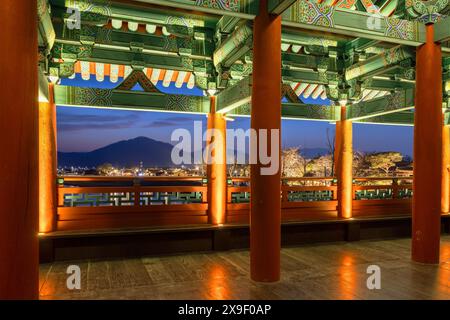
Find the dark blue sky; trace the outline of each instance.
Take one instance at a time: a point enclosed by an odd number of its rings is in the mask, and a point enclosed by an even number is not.
[[[186,114],[96,109],[65,107],[58,106],[57,110],[58,132],[58,145],[59,151],[90,151],[117,141],[143,136],[170,143],[171,132],[178,128],[192,129],[194,120],[206,122],[206,116]],[[412,155],[413,127],[409,127],[362,124],[353,124],[354,149],[367,152],[374,151],[399,151],[408,155]],[[327,127],[334,135],[334,125],[326,122],[291,120],[282,120],[282,147],[301,147],[305,148],[326,147],[327,141],[326,135]],[[118,84],[111,84],[107,78],[101,83],[94,81],[84,81],[78,78],[71,80],[63,80],[62,85],[87,86],[93,86],[107,88],[112,88]],[[201,94],[200,90],[177,89],[173,85],[168,88],[157,86],[160,90],[168,93],[191,94]],[[227,123],[229,128],[249,128],[250,118],[243,117]]]

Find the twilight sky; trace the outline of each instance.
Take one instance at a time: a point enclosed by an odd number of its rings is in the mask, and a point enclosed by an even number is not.
[[[174,113],[147,112],[65,107],[58,106],[57,111],[58,133],[58,149],[65,152],[78,151],[90,151],[118,141],[143,136],[170,143],[171,132],[178,128],[193,129],[193,120],[201,121],[206,125],[206,116]],[[353,124],[353,131],[354,149],[367,152],[374,151],[398,151],[412,156],[413,127],[364,124]],[[295,120],[282,120],[282,147],[304,147],[302,148],[326,147],[326,133],[327,127],[334,135],[334,125],[326,122]],[[62,81],[61,85],[92,86],[104,88],[112,88],[118,85],[112,83],[106,78],[103,82],[89,81],[83,81],[77,76],[75,80],[66,79]],[[158,89],[167,93],[190,94],[198,95],[202,92],[196,89],[190,90],[184,88],[178,89],[173,86],[166,88],[158,85]],[[247,129],[250,124],[250,119],[242,117],[227,123],[228,128],[240,128]],[[321,99],[318,103],[325,104]]]

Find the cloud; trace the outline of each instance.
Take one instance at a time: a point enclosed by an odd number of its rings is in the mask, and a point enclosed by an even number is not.
[[[153,121],[149,123],[142,125],[141,128],[149,128],[170,127],[182,127],[187,125],[191,125],[195,120],[200,121],[194,117],[182,116],[170,116],[157,120]]]
[[[179,123],[169,121],[161,120],[156,120],[158,121],[154,121],[146,125],[142,126],[142,128],[153,128],[164,127],[168,127],[179,126]]]
[[[57,121],[58,130],[69,132],[87,130],[98,130],[121,129],[135,127],[137,122],[140,120],[139,115],[135,114],[125,114],[117,115],[111,114],[105,115],[83,114],[77,114],[59,113]]]

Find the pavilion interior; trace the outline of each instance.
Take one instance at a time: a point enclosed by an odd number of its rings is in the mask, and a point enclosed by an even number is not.
[[[1,273],[0,298],[85,299],[450,299],[450,37],[450,1],[383,0],[37,0],[37,7],[28,6],[28,0],[10,1],[12,10],[0,15],[6,26],[31,43],[26,47],[16,45],[12,36],[0,36],[11,48],[0,61],[19,65],[28,60],[37,43],[38,68],[23,63],[20,70],[34,76],[20,83],[30,91],[30,99],[17,102],[11,92],[24,89],[12,81],[4,90],[6,103],[18,105],[15,109],[0,107],[1,119],[14,119],[9,123],[0,122],[0,128],[21,138],[18,145],[0,141],[1,148],[11,150],[0,173],[5,176],[0,203],[9,202],[0,215],[3,224],[0,240],[8,244],[0,259],[8,262]],[[251,166],[250,177],[228,177],[226,165],[210,164],[205,177],[140,177],[57,176],[56,111],[58,107],[89,108],[201,114],[208,116],[208,126],[225,133],[227,118],[250,117],[252,129],[280,129],[281,119],[335,122],[334,176],[310,178],[260,174],[261,162]],[[352,123],[405,126],[414,126],[414,176],[361,178],[352,174]],[[81,266],[82,290],[71,291],[66,288],[67,266],[73,264]],[[382,290],[370,290],[366,287],[367,267],[378,264],[382,274]],[[31,17],[38,12],[38,27],[32,32],[7,15]],[[12,79],[18,71],[6,69],[1,73],[2,79]],[[32,88],[38,88],[39,103],[33,106]],[[25,271],[29,275],[13,285]],[[19,144],[32,147],[24,153]],[[19,258],[11,259],[15,252],[23,252]]]

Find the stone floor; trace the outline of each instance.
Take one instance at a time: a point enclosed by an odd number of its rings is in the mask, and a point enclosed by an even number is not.
[[[410,239],[374,241],[367,241],[309,245],[282,249],[282,279],[278,283],[270,284],[255,283],[249,279],[249,251],[232,251],[216,253],[204,253],[158,257],[146,257],[135,259],[57,262],[50,264],[42,264],[40,268],[40,299],[450,299],[450,236],[446,236],[442,238],[440,265],[422,265],[410,261]],[[81,290],[68,290],[66,284],[67,276],[66,271],[68,265],[79,265],[81,272]],[[378,265],[381,269],[381,290],[368,290],[366,283],[368,277],[367,270],[368,265]]]

